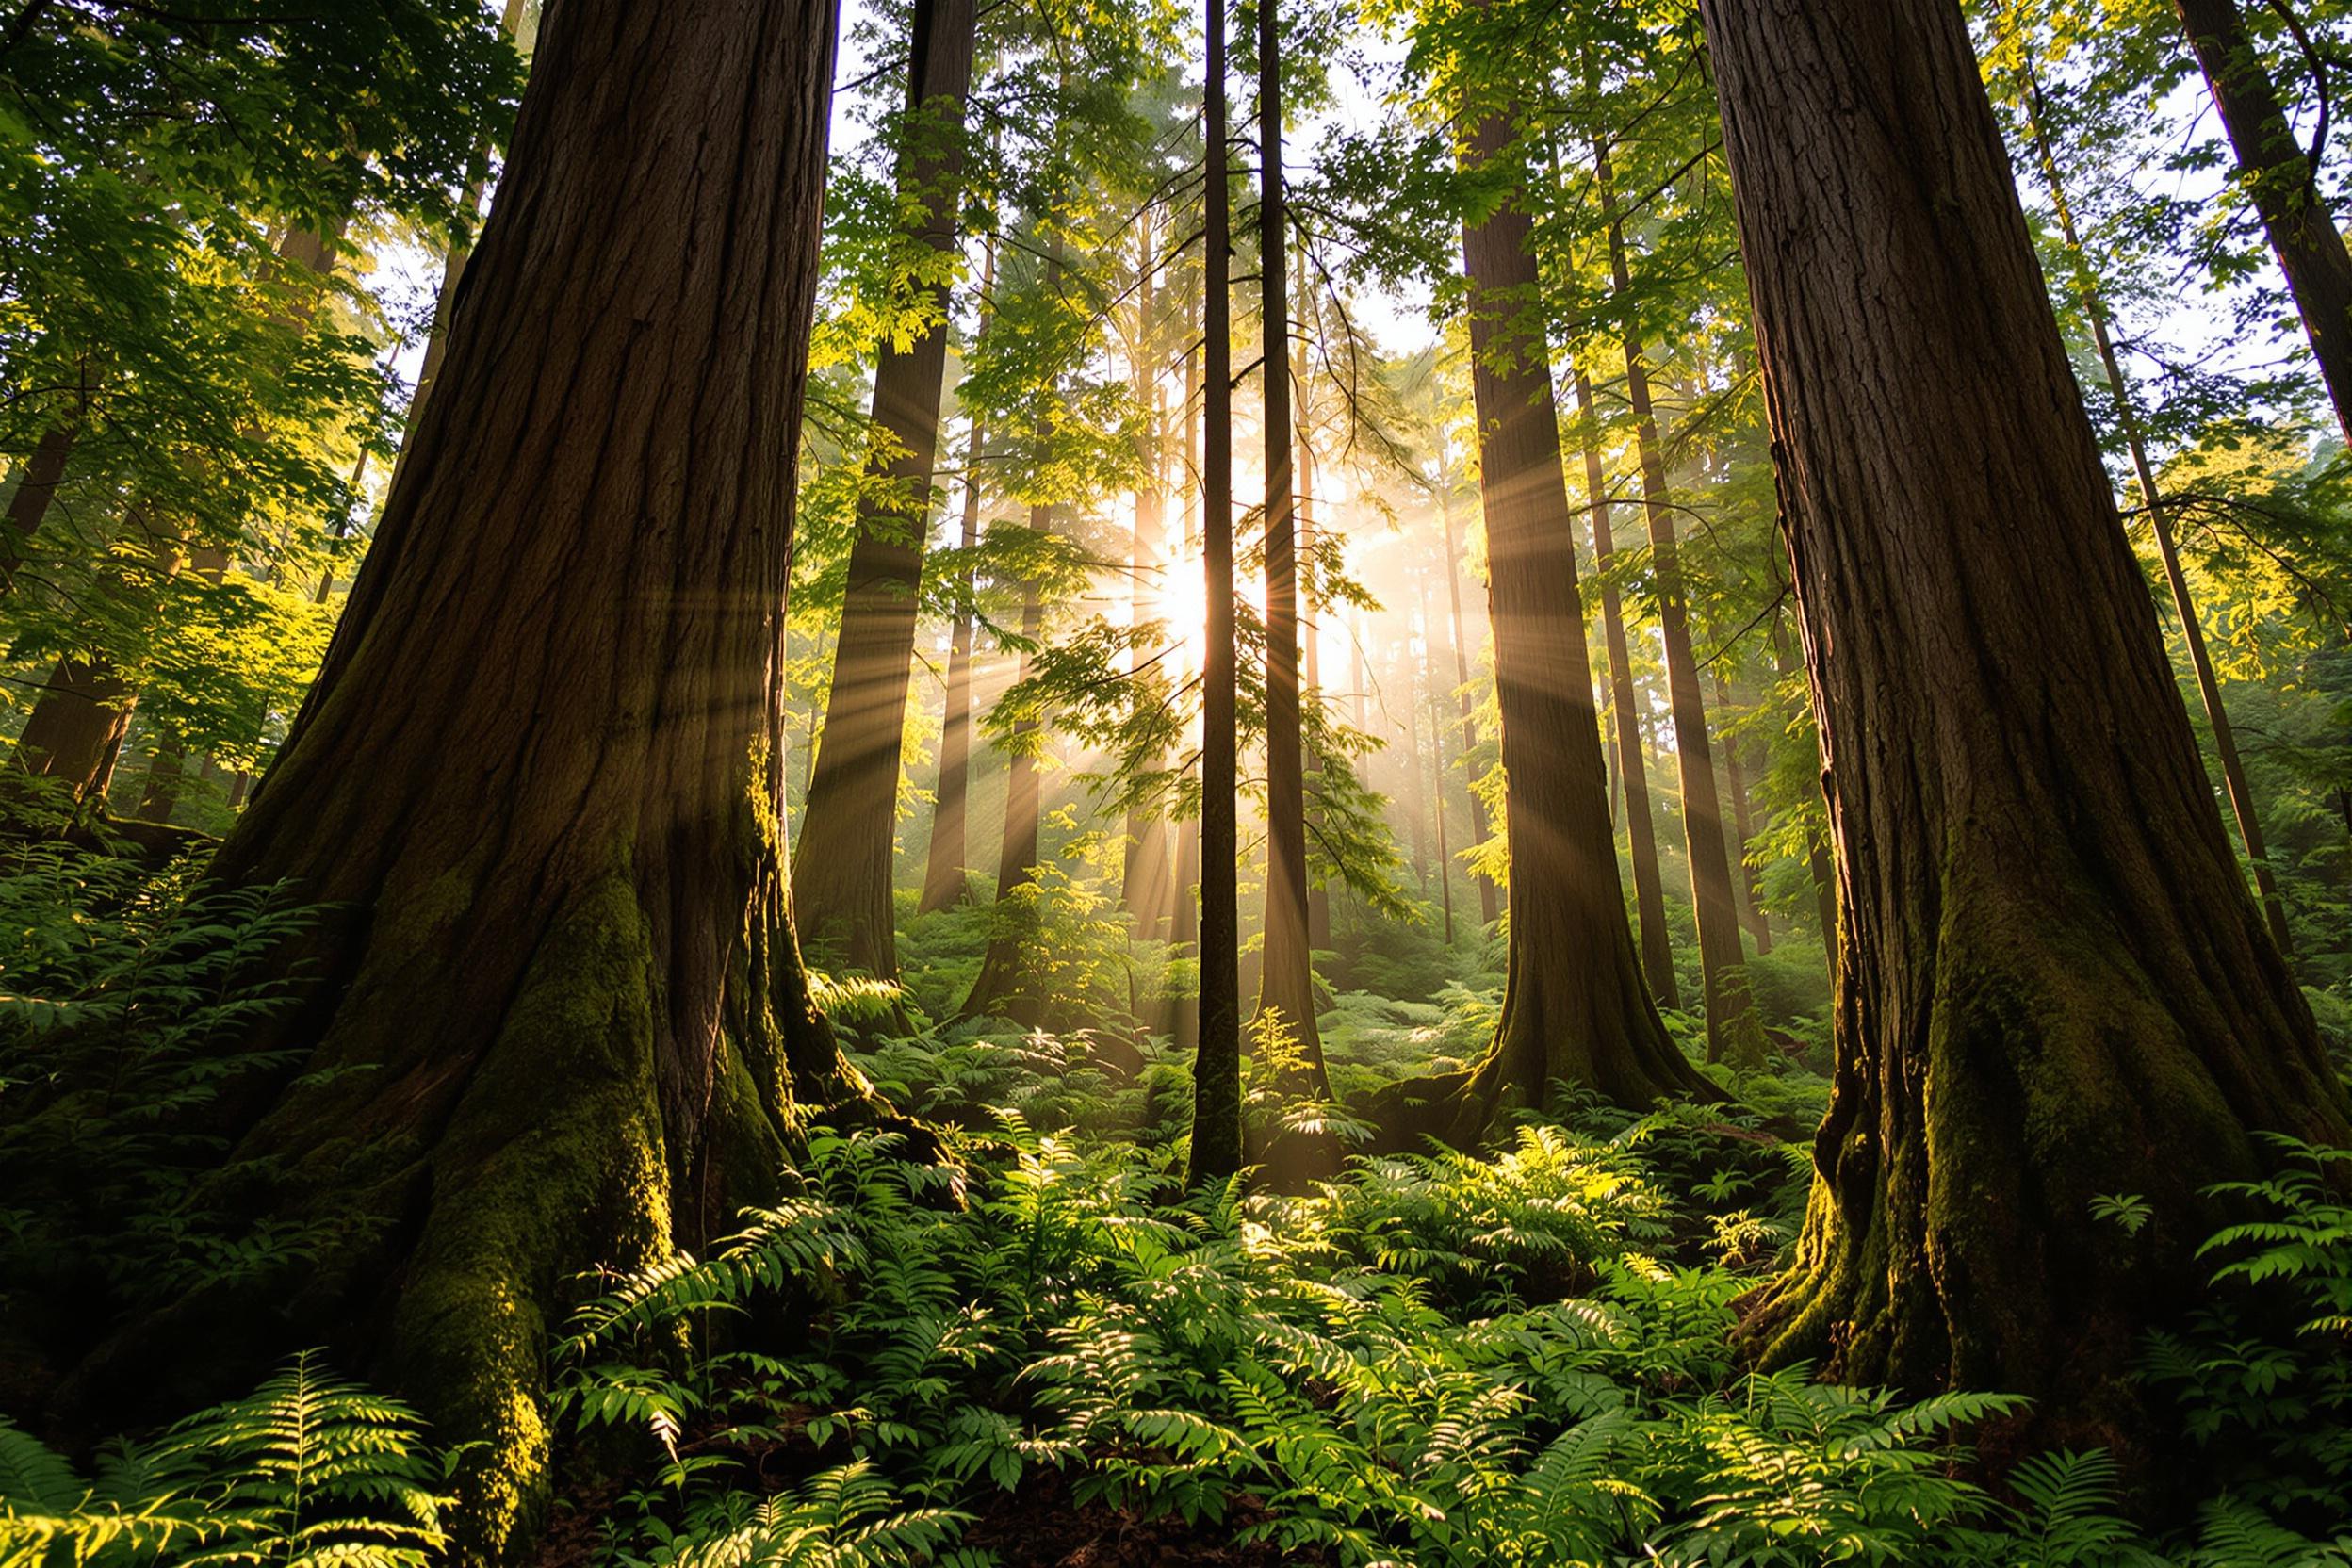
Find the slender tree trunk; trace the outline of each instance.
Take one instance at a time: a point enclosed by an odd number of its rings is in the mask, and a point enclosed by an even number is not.
[[[910,670],[915,650],[923,547],[936,459],[947,340],[948,283],[942,277],[930,290],[939,319],[905,349],[884,343],[875,372],[873,419],[889,443],[869,461],[847,571],[842,612],[825,715],[808,788],[792,878],[795,914],[811,945],[848,969],[888,979],[897,975],[891,888],[897,798]],[[962,123],[974,51],[975,0],[917,0],[910,46],[909,141],[900,156],[899,193],[902,206],[912,204],[909,237],[942,257],[956,249],[963,161]]]
[[[920,913],[937,912],[962,902],[969,894],[966,861],[971,756],[973,627],[970,609],[959,604],[953,618],[933,826],[927,852],[925,878],[918,907]],[[966,447],[960,546],[968,553],[979,544],[981,506],[980,477],[985,438],[982,419],[972,411]],[[992,235],[984,248],[981,292],[984,302],[974,339],[974,351],[986,342],[991,319],[986,302],[994,284],[996,243]],[[973,582],[968,568],[963,585],[968,598]]]
[[[978,976],[959,1011],[959,1017],[997,1016],[1034,1030],[1045,1026],[1051,998],[1040,990],[1035,972],[1036,941],[1035,869],[1039,859],[1041,799],[1032,742],[1039,721],[1023,718],[1014,726],[1007,756],[1006,796],[991,934]],[[1043,634],[1043,604],[1035,583],[1024,588],[1021,634],[1027,645],[1037,645]],[[1016,681],[1025,681],[1033,672],[1030,646],[1021,648]],[[1032,507],[1031,527],[1041,531],[1051,525],[1048,506]]]
[[[1224,0],[1206,0],[1204,93],[1204,250],[1201,507],[1206,635],[1202,678],[1201,810],[1199,825],[1199,1042],[1195,1056],[1195,1102],[1188,1159],[1188,1181],[1197,1187],[1237,1178],[1243,1162],[1239,957],[1235,597],[1232,476],[1231,254]]]
[[[1736,196],[1838,847],[1845,926],[1832,1107],[1816,1141],[1817,1185],[1795,1266],[1747,1324],[1772,1361],[1826,1356],[1823,1371],[1844,1381],[2001,1388],[2035,1396],[2042,1439],[2106,1441],[2140,1429],[2134,1373],[2147,1331],[2209,1298],[2195,1250],[2223,1215],[2211,1185],[2263,1170],[2259,1129],[2339,1146],[2352,1130],[2310,1013],[2248,895],[2225,835],[2062,343],[1959,9],[1943,0],[1702,0]],[[2154,1217],[2134,1234],[2094,1215],[2097,1195],[2137,1194]]]
[[[1723,738],[1725,779],[1733,808],[1733,836],[1729,846],[1744,923],[1759,956],[1771,954],[1772,943],[1769,919],[1761,901],[1761,891],[1756,874],[1748,861],[1748,848],[1752,834],[1752,821],[1738,738],[1726,733]],[[1727,678],[1720,665],[1715,675],[1718,713],[1728,713],[1733,700]]]
[[[1301,1060],[1292,1089],[1315,1098],[1330,1097],[1317,1027],[1308,919],[1308,883],[1304,793],[1292,409],[1288,371],[1287,227],[1282,156],[1279,11],[1278,0],[1258,0],[1261,181],[1260,229],[1266,497],[1265,528],[1267,870],[1258,1009],[1262,1019],[1271,1016],[1292,1036]]]
[[[1158,575],[1166,565],[1165,478],[1161,470],[1165,443],[1155,350],[1158,342],[1155,239],[1147,215],[1140,224],[1136,395],[1147,413],[1136,451],[1143,476],[1135,497],[1135,516],[1131,553],[1131,617],[1138,625],[1159,617]],[[1172,902],[1167,822],[1159,813],[1135,807],[1126,813],[1127,848],[1122,872],[1122,900],[1135,933],[1146,940],[1158,939],[1166,930]],[[1133,666],[1139,674],[1155,656],[1139,645],[1132,650]]]
[[[1723,815],[1678,558],[1673,505],[1650,391],[1643,348],[1631,314],[1626,315],[1623,335],[1629,401],[1632,405],[1651,546],[1651,565],[1674,726],[1683,820],[1701,958],[1708,1057],[1747,1069],[1763,1066],[1769,1053],[1750,995],[1723,831]],[[1618,299],[1630,313],[1630,279],[1613,197],[1612,171],[1604,146],[1595,142],[1595,176],[1608,233],[1613,283]]]
[[[1511,860],[1506,996],[1493,1050],[1464,1080],[1401,1085],[1380,1102],[1384,1133],[1394,1142],[1426,1131],[1466,1146],[1506,1103],[1541,1104],[1554,1080],[1587,1086],[1621,1104],[1644,1108],[1660,1096],[1710,1096],[1712,1092],[1668,1037],[1634,953],[1615,856],[1548,356],[1541,333],[1540,289],[1528,215],[1509,205],[1463,232],[1494,645]],[[1474,168],[1509,155],[1512,116],[1505,111],[1481,120],[1461,158]]]
[[[2296,304],[2340,425],[2352,440],[2352,256],[2318,187],[2313,160],[2301,145],[2246,31],[2237,0],[2174,0],[2234,153],[2235,161]]]
[[[1625,804],[1628,840],[1644,972],[1659,1006],[1679,1007],[1679,992],[1665,909],[1655,820],[1648,785],[1646,753],[1620,591],[1609,575],[1614,562],[1612,510],[1603,468],[1590,377],[1579,368],[1575,377],[1589,519],[1594,548],[1595,569],[1603,578],[1601,603],[1620,785]]]
[[[1304,702],[1321,716],[1322,693],[1319,662],[1320,629],[1312,596],[1306,596],[1301,622],[1301,641]],[[1298,523],[1302,554],[1311,564],[1315,560],[1316,541],[1314,517],[1314,471],[1312,448],[1304,438],[1305,424],[1302,419]],[[1320,881],[1313,881],[1308,893],[1308,940],[1311,950],[1329,950],[1331,942],[1331,903],[1330,887]],[[1311,802],[1321,799],[1323,764],[1319,751],[1307,756],[1306,795]],[[1310,807],[1306,820],[1310,832],[1318,829],[1321,820],[1320,810]]]
[[[62,1406],[120,1427],[134,1408],[188,1408],[310,1344],[417,1405],[456,1453],[460,1560],[516,1558],[546,1510],[552,1426],[544,1398],[547,1342],[592,1266],[643,1266],[730,1228],[739,1204],[773,1200],[804,1097],[843,1093],[840,1060],[808,997],[790,923],[781,865],[781,628],[792,539],[795,446],[816,278],[835,18],[829,2],[566,0],[552,14],[445,369],[317,682],[272,772],[212,868],[221,884],[298,886],[325,914],[287,961],[302,1003],[248,1046],[302,1048],[270,1090],[243,1080],[221,1110],[222,1168],[199,1181],[190,1206],[306,1238],[278,1269],[198,1289],[117,1334],[63,1391]]]
[[[1450,474],[1441,474],[1438,498],[1446,562],[1449,622],[1464,759],[1474,753],[1478,743],[1475,710],[1470,688],[1470,671],[1465,627],[1462,608],[1460,548],[1451,503]],[[1481,925],[1492,927],[1501,916],[1496,887],[1492,880],[1480,874],[1474,878],[1479,894]],[[1472,781],[1468,792],[1473,841],[1483,844],[1491,834],[1484,805]]]
[[[67,655],[57,661],[18,740],[16,759],[26,773],[63,784],[76,803],[103,803],[110,787],[112,775],[128,726],[134,690],[104,654],[94,654],[87,660]]]
[[[1427,571],[1416,573],[1416,586],[1424,633],[1422,661],[1413,674],[1414,707],[1426,701],[1430,714],[1430,793],[1436,865],[1440,890],[1444,937],[1448,949],[1456,940],[1450,856],[1444,811],[1445,780],[1444,711],[1435,678],[1434,622],[1431,616]]]
[[[2237,825],[2273,941],[2292,959],[2294,949],[2278,884],[2268,856],[2257,808],[2179,554],[2162,493],[2155,477],[2132,390],[2114,342],[2104,295],[2089,257],[2080,242],[2061,170],[2042,126],[2046,116],[2038,82],[2029,62],[2026,68],[2029,106],[2028,123],[2059,220],[2077,292],[2089,319],[2106,382],[2113,396],[2145,512],[2148,518]]]

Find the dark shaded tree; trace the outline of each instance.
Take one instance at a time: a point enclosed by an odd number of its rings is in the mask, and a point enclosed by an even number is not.
[[[228,1099],[218,1130],[228,1150],[193,1205],[310,1240],[267,1276],[198,1292],[121,1331],[82,1367],[61,1402],[118,1423],[127,1409],[186,1408],[313,1342],[416,1403],[466,1457],[456,1480],[469,1556],[513,1553],[544,1510],[551,1431],[543,1398],[546,1344],[582,1269],[642,1266],[729,1226],[739,1204],[774,1196],[797,1119],[795,1096],[832,1096],[838,1057],[803,985],[783,874],[780,628],[793,521],[794,453],[814,292],[835,22],[830,2],[566,0],[549,19],[498,204],[472,261],[448,358],[322,672],[274,768],[210,873],[228,884],[292,884],[327,909],[294,965],[302,1004],[264,1044],[301,1046],[299,1073]]]
[[[2100,1438],[2137,1425],[2133,1371],[2148,1326],[2177,1320],[2204,1291],[2194,1248],[2220,1217],[2210,1185],[2263,1169],[2260,1130],[2341,1144],[2352,1128],[2306,1004],[2270,941],[2227,841],[2055,321],[1958,6],[1940,0],[1703,0],[1747,267],[1844,896],[1834,1098],[1814,1147],[1818,1178],[1796,1265],[1748,1323],[1771,1360],[1815,1357],[1842,1380],[2010,1389],[2037,1396],[2045,1427]],[[2093,1215],[2095,1196],[2137,1194],[2154,1217],[2136,1235]]]

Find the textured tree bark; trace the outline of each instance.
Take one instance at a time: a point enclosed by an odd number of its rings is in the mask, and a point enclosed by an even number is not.
[[[917,910],[923,913],[935,912],[963,902],[969,893],[966,866],[972,728],[972,621],[969,612],[959,607],[953,618],[933,826],[926,855],[926,874]],[[979,543],[981,505],[979,477],[984,443],[983,424],[974,412],[966,446],[961,546],[968,552]],[[984,251],[981,291],[984,300],[991,293],[994,279],[995,242],[992,235]],[[984,308],[975,335],[975,349],[986,341],[990,318]]]
[[[1291,1089],[1318,1098],[1330,1097],[1319,1037],[1309,932],[1293,451],[1293,421],[1288,371],[1287,223],[1282,156],[1279,7],[1275,0],[1259,0],[1258,20],[1261,177],[1260,231],[1266,498],[1264,560],[1266,641],[1266,885],[1258,1010],[1259,1021],[1275,1018],[1291,1036],[1300,1058]]]
[[[2229,849],[2059,335],[1958,7],[1946,0],[1703,0],[1737,201],[1837,841],[1845,928],[1833,1103],[1815,1142],[1818,1179],[1797,1262],[1748,1322],[1770,1360],[1818,1357],[1843,1380],[2004,1388],[2034,1396],[2044,1439],[2130,1439],[2141,1423],[2131,1374],[2148,1326],[2174,1321],[2205,1293],[2194,1250],[2220,1217],[2208,1186],[2264,1168],[2257,1129],[2340,1145],[2352,1128],[2305,1003],[2270,941]],[[2094,1196],[2136,1193],[2156,1217],[2134,1236],[2092,1216]]]
[[[1769,1053],[1750,995],[1723,830],[1723,814],[1678,559],[1673,501],[1650,392],[1644,352],[1637,326],[1628,314],[1623,335],[1628,398],[1634,416],[1651,549],[1651,568],[1673,712],[1687,852],[1701,958],[1708,1059],[1749,1069],[1763,1066]],[[1596,141],[1593,159],[1616,294],[1629,311],[1631,286],[1620,223],[1615,217],[1612,173],[1606,149]]]
[[[2237,166],[2292,292],[2340,425],[2352,440],[2352,256],[2318,187],[2311,158],[2301,145],[2246,30],[2236,0],[2174,0],[2233,150]]]
[[[2090,323],[2105,379],[2113,397],[2146,514],[2148,518],[2230,802],[2272,939],[2291,959],[2294,948],[2278,883],[2269,859],[2258,812],[2189,586],[2181,566],[2164,502],[2148,452],[2135,402],[2112,335],[2103,290],[2078,236],[2063,175],[2043,128],[2045,115],[2038,81],[2029,63],[2026,73],[2029,105],[2028,125],[2055,206],[2079,296]]]
[[[1234,566],[1232,480],[1231,243],[1224,0],[1205,0],[1203,288],[1201,525],[1206,627],[1202,678],[1201,808],[1197,835],[1199,967],[1194,1102],[1186,1180],[1197,1188],[1233,1180],[1243,1168],[1238,891],[1238,772]]]
[[[1464,756],[1477,749],[1478,733],[1472,696],[1465,624],[1462,609],[1460,553],[1447,476],[1441,476],[1438,499],[1446,558],[1449,624]],[[1479,894],[1481,925],[1491,928],[1501,916],[1495,882],[1481,874],[1474,878]],[[1491,833],[1484,804],[1474,787],[1467,790],[1474,843],[1484,843]]]
[[[1664,906],[1655,820],[1647,780],[1646,756],[1620,591],[1608,576],[1614,563],[1612,510],[1602,465],[1590,378],[1580,368],[1575,376],[1590,528],[1593,538],[1596,570],[1604,576],[1601,609],[1609,668],[1620,784],[1625,803],[1628,841],[1644,972],[1658,1005],[1678,1007],[1679,994]]]
[[[876,367],[873,418],[889,442],[869,463],[846,578],[843,608],[825,719],[807,792],[792,874],[794,910],[809,944],[847,969],[888,979],[897,976],[891,884],[897,794],[910,670],[915,649],[923,547],[936,459],[947,339],[947,283],[943,277],[930,289],[939,320],[904,350],[886,342]],[[913,204],[909,235],[941,256],[956,248],[963,161],[962,123],[972,67],[976,16],[973,0],[917,0],[910,50],[909,115],[915,123],[898,172],[901,205]]]
[[[1711,1098],[1713,1092],[1668,1037],[1635,956],[1618,872],[1553,393],[1528,215],[1508,205],[1463,233],[1492,623],[1511,857],[1506,996],[1493,1049],[1471,1073],[1402,1084],[1375,1102],[1385,1140],[1409,1146],[1424,1133],[1467,1147],[1506,1105],[1543,1103],[1554,1080],[1586,1086],[1618,1103],[1643,1108],[1661,1096]],[[1505,155],[1512,142],[1509,116],[1482,120],[1462,159],[1480,165]]]
[[[550,16],[497,210],[487,221],[446,367],[322,669],[271,775],[212,868],[224,884],[293,883],[328,911],[293,962],[304,1001],[265,1043],[309,1046],[299,1075],[228,1105],[219,1130],[234,1146],[196,1204],[294,1229],[317,1248],[249,1289],[202,1291],[120,1333],[78,1373],[63,1403],[109,1416],[156,1404],[183,1409],[307,1343],[415,1402],[459,1452],[461,1557],[515,1557],[545,1507],[550,1432],[543,1398],[546,1341],[591,1266],[640,1266],[728,1226],[737,1204],[773,1196],[803,1099],[849,1092],[847,1076],[807,994],[789,919],[781,864],[781,620],[792,529],[793,459],[814,292],[835,24],[831,0],[567,0]]]
[[[1045,1026],[1052,999],[1039,988],[1030,958],[1035,942],[1035,908],[1023,890],[1034,886],[1039,854],[1040,795],[1035,760],[1022,741],[1037,729],[1037,721],[1025,719],[1015,725],[1013,745],[1008,755],[1006,796],[992,929],[980,972],[958,1014],[959,1018],[1000,1017],[1032,1029]],[[1033,583],[1023,597],[1021,635],[1028,644],[1037,645],[1043,633],[1043,605]],[[1049,526],[1049,508],[1033,506],[1030,525],[1040,531]],[[1030,650],[1021,649],[1016,681],[1027,680],[1033,668]]]

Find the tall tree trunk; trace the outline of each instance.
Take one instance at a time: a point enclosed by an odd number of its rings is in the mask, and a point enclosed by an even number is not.
[[[187,1407],[309,1343],[416,1404],[458,1454],[460,1553],[475,1560],[518,1554],[547,1504],[546,1349],[586,1268],[641,1266],[728,1228],[737,1204],[772,1199],[795,1124],[794,1093],[834,1093],[840,1062],[805,992],[780,865],[780,632],[792,527],[793,457],[814,294],[834,35],[830,2],[566,0],[552,15],[447,366],[318,680],[263,791],[220,851],[211,875],[225,885],[293,884],[326,912],[288,961],[302,1004],[253,1044],[304,1049],[273,1091],[231,1094],[217,1129],[231,1148],[191,1203],[316,1241],[259,1279],[202,1288],[117,1334],[69,1384],[61,1403],[119,1424],[131,1408]]]
[[[935,469],[948,333],[948,284],[943,276],[930,288],[939,321],[901,351],[895,341],[883,344],[875,371],[873,421],[888,441],[868,464],[851,551],[826,711],[804,804],[792,883],[795,914],[810,944],[849,970],[889,979],[897,975],[891,888],[897,798],[910,669],[914,658],[923,547]],[[897,189],[911,238],[942,257],[956,249],[963,161],[962,125],[974,53],[975,0],[916,0],[910,49],[907,144],[901,154]]]
[[[1460,548],[1451,503],[1450,471],[1441,475],[1438,497],[1446,562],[1449,624],[1462,740],[1462,755],[1466,760],[1478,747],[1478,732],[1471,686],[1465,626],[1462,609]],[[1479,897],[1481,924],[1491,928],[1501,916],[1495,882],[1483,875],[1475,876]],[[1473,841],[1484,844],[1491,831],[1483,803],[1471,779],[1468,793]]]
[[[1235,597],[1232,476],[1231,255],[1225,0],[1205,0],[1202,437],[1200,517],[1204,564],[1205,643],[1202,678],[1201,808],[1199,825],[1199,998],[1194,1103],[1187,1176],[1196,1188],[1238,1177],[1243,1160],[1239,958]]]
[[[2293,294],[2340,425],[2352,440],[2352,256],[2318,186],[2313,159],[2301,145],[2247,32],[2236,0],[2174,0],[2233,150],[2237,166]]]
[[[1470,1074],[1398,1086],[1379,1102],[1385,1137],[1398,1143],[1425,1131],[1466,1147],[1507,1103],[1541,1104],[1554,1080],[1589,1086],[1621,1104],[1646,1108],[1657,1097],[1713,1094],[1668,1037],[1635,956],[1618,873],[1561,455],[1528,214],[1507,205],[1463,233],[1492,624],[1511,856],[1506,997],[1492,1051]],[[1509,155],[1513,116],[1504,111],[1481,120],[1461,158],[1474,168]]]
[[[969,608],[959,604],[953,617],[933,825],[927,851],[925,878],[918,907],[920,913],[937,912],[962,902],[968,895],[967,857],[973,663],[973,624]],[[986,433],[976,409],[972,414],[965,456],[960,547],[969,553],[979,542],[981,504],[980,475]],[[991,318],[985,302],[994,288],[996,240],[992,234],[985,244],[980,291],[984,302],[974,339],[974,351],[987,341]],[[973,581],[968,568],[963,585],[968,599]]]
[[[1035,759],[1028,738],[1035,734],[1039,721],[1023,718],[1015,725],[1007,756],[1006,794],[991,932],[980,972],[957,1016],[968,1019],[984,1015],[1002,1018],[1032,1029],[1044,1027],[1050,998],[1039,989],[1036,971],[1035,867],[1038,864],[1041,801]],[[1034,646],[1043,636],[1043,604],[1033,582],[1024,590],[1021,633],[1025,643]],[[1025,681],[1033,672],[1030,646],[1021,648],[1016,681]],[[1042,531],[1049,526],[1049,507],[1032,506],[1031,528]]]
[[[1759,956],[1771,954],[1772,944],[1769,918],[1762,904],[1758,877],[1748,860],[1748,848],[1752,834],[1752,822],[1739,740],[1726,732],[1723,738],[1725,782],[1731,799],[1733,833],[1729,846],[1743,922]],[[1733,701],[1727,678],[1719,663],[1715,678],[1718,713],[1727,715]]]
[[[1595,141],[1595,175],[1608,237],[1614,290],[1625,315],[1623,342],[1651,547],[1651,567],[1674,720],[1686,843],[1701,959],[1708,1059],[1750,1069],[1763,1065],[1769,1053],[1750,993],[1724,838],[1722,809],[1679,564],[1672,498],[1650,392],[1644,351],[1632,311],[1631,284],[1614,200],[1612,172],[1605,146]]]
[[[108,658],[100,652],[85,659],[69,655],[57,659],[17,742],[16,760],[25,772],[62,784],[76,803],[104,803],[128,727],[134,690]]]
[[[1817,1184],[1795,1266],[1747,1325],[1772,1361],[1818,1356],[1841,1381],[2002,1388],[2034,1396],[2047,1438],[2105,1440],[2138,1424],[2134,1371],[2146,1332],[2207,1298],[2195,1249],[2221,1217],[2210,1186],[2264,1169],[2257,1129],[2341,1145],[2352,1128],[2305,1002],[2263,928],[2230,850],[2059,334],[1958,7],[1943,0],[1702,0],[1737,203],[1837,841],[1845,927],[1832,1106],[1816,1140]],[[2093,1215],[2095,1196],[2136,1193],[2155,1217],[2134,1235]]]
[[[1305,824],[1292,410],[1288,372],[1287,222],[1283,188],[1280,35],[1278,0],[1258,0],[1261,294],[1266,494],[1264,544],[1266,645],[1266,884],[1258,1009],[1260,1020],[1276,1019],[1296,1043],[1299,1060],[1291,1089],[1316,1098],[1330,1097],[1318,1033],[1307,910],[1308,881]]]
[[[1306,596],[1301,624],[1302,672],[1304,701],[1321,715],[1322,693],[1319,663],[1320,626],[1311,596]],[[1303,419],[1299,472],[1298,527],[1302,556],[1311,564],[1317,558],[1314,513],[1314,472],[1312,449],[1305,439]],[[1309,887],[1307,932],[1310,950],[1329,950],[1331,942],[1331,899],[1329,885],[1314,880]],[[1307,756],[1306,794],[1311,801],[1321,799],[1323,762],[1319,751]],[[1305,821],[1311,833],[1320,827],[1320,809],[1310,808]]]
[[[1679,1007],[1679,991],[1664,903],[1655,820],[1648,785],[1646,753],[1620,592],[1610,575],[1614,561],[1612,508],[1603,468],[1590,377],[1579,368],[1575,377],[1590,529],[1592,536],[1596,572],[1602,575],[1601,607],[1611,694],[1610,703],[1621,787],[1625,804],[1628,840],[1644,971],[1654,997],[1662,1007]]]
[[[2180,563],[2164,500],[2153,472],[2134,400],[2113,338],[2103,290],[2077,233],[2064,178],[2044,128],[2046,113],[2037,78],[2029,60],[2024,71],[2029,102],[2028,124],[2059,220],[2078,296],[2088,317],[2104,375],[2115,402],[2144,509],[2151,528],[2240,835],[2244,842],[2270,933],[2282,955],[2292,957],[2294,949],[2277,880],[2269,860],[2259,816],[2194,601]]]
[[[1413,682],[1416,707],[1425,697],[1430,712],[1430,751],[1431,811],[1434,828],[1435,861],[1439,878],[1444,938],[1448,949],[1456,942],[1450,853],[1445,817],[1444,796],[1446,780],[1444,708],[1435,678],[1434,623],[1430,611],[1427,571],[1415,575],[1424,632],[1423,658]]]
[[[1156,351],[1157,337],[1154,237],[1148,215],[1139,222],[1138,342],[1135,392],[1147,414],[1136,450],[1142,476],[1135,496],[1135,524],[1131,551],[1131,617],[1137,625],[1158,618],[1157,575],[1165,569],[1167,547],[1163,460],[1165,444]],[[1172,908],[1168,828],[1161,814],[1135,806],[1125,814],[1127,846],[1122,872],[1122,901],[1136,934],[1149,941],[1162,937]],[[1138,644],[1132,651],[1133,668],[1139,674],[1156,656]]]
[[[0,530],[0,596],[8,593],[61,483],[79,432],[77,422],[60,421],[44,431],[28,460],[7,511],[5,530]]]

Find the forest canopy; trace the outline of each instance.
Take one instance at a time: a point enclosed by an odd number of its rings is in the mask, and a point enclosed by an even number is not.
[[[0,0],[0,1568],[1123,1564],[2352,1564],[2352,18],[2343,0]]]

